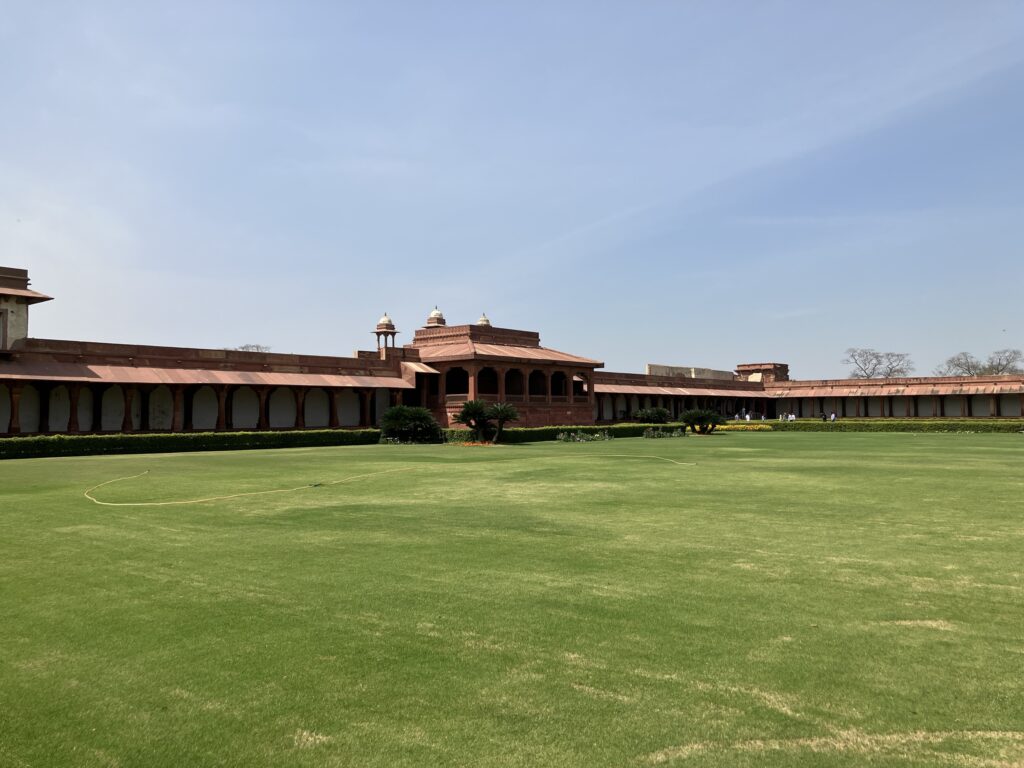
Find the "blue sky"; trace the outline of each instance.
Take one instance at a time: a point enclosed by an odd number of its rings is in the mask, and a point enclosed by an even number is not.
[[[34,286],[58,299],[33,311],[33,336],[214,347],[257,342],[283,352],[343,354],[372,345],[372,324],[387,309],[407,340],[436,303],[452,323],[473,321],[485,310],[496,325],[541,331],[543,344],[604,360],[611,370],[639,370],[648,362],[730,368],[743,361],[787,361],[799,378],[838,376],[849,345],[910,352],[923,374],[953,353],[1024,345],[1024,2],[946,2],[364,2],[0,2],[0,264],[30,268]]]

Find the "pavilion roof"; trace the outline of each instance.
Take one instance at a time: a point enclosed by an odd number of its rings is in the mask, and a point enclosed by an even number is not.
[[[29,304],[32,304],[52,300],[50,296],[28,289],[9,287],[0,285],[0,295],[12,296],[26,299]]]
[[[566,363],[583,367],[593,368],[603,366],[603,362],[539,346],[523,346],[482,342],[466,338],[453,343],[417,347],[421,358],[428,361],[489,360],[498,360],[531,363],[536,362]]]

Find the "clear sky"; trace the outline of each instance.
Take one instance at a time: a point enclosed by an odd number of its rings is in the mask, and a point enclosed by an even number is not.
[[[797,377],[838,376],[849,345],[912,353],[921,374],[954,353],[1024,345],[1024,2],[987,0],[847,2],[594,2],[294,2],[73,2],[0,0],[0,265],[29,267],[34,287],[58,298],[32,310],[34,336],[213,347],[262,342],[281,352],[344,354],[373,345],[370,331],[382,311],[392,314],[406,342],[436,303],[452,324],[473,321],[485,310],[497,326],[537,330],[548,346],[604,360],[610,370],[640,370],[648,362],[731,368],[739,362],[787,361]]]

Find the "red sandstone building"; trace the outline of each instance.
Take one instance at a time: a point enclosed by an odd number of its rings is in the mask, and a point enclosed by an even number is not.
[[[27,271],[0,267],[0,434],[371,427],[392,403],[428,406],[446,426],[467,399],[515,403],[523,426],[593,424],[627,419],[642,407],[661,406],[676,415],[692,407],[709,407],[728,415],[747,412],[772,418],[784,412],[807,418],[834,411],[839,417],[1024,417],[1024,376],[790,381],[787,365],[775,363],[741,364],[732,372],[651,365],[645,374],[606,372],[601,361],[543,347],[537,332],[492,327],[485,315],[473,324],[449,326],[436,307],[408,345],[396,347],[397,328],[386,314],[375,327],[377,350],[357,352],[354,357],[333,357],[39,339],[28,336],[29,306],[52,299],[29,288]]]

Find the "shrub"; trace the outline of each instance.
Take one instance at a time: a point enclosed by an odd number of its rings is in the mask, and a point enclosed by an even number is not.
[[[562,442],[584,442],[607,441],[613,439],[607,430],[599,432],[584,432],[578,429],[573,432],[561,432],[557,434],[556,439]]]
[[[383,415],[381,421],[381,427],[382,439],[392,439],[408,443],[436,443],[441,441],[441,428],[428,408],[401,405],[397,405],[388,409]]]
[[[355,430],[312,430],[290,431],[146,433],[78,435],[59,435],[0,438],[0,459],[86,455],[202,451],[375,444],[379,441],[381,433],[376,429]]]
[[[661,407],[642,408],[634,414],[634,418],[639,422],[651,424],[664,424],[669,421],[671,414],[669,410]]]
[[[519,417],[518,412],[514,405],[507,403],[495,403],[490,406],[486,415],[495,422],[496,426],[493,442],[497,443],[501,436],[506,423],[512,421],[517,421]]]
[[[468,400],[463,405],[458,415],[455,417],[455,421],[468,427],[474,441],[482,442],[486,440],[492,428],[490,421],[490,410],[487,402],[480,400]]]
[[[701,434],[710,434],[720,425],[725,423],[725,419],[721,415],[714,411],[706,409],[694,409],[685,412],[681,417],[682,423],[689,427],[693,432]]]

